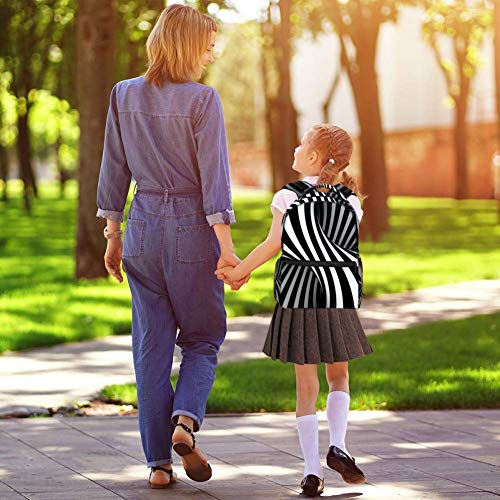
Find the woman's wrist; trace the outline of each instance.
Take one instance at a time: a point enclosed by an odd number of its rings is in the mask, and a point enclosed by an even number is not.
[[[235,253],[234,248],[229,248],[227,249],[221,248],[221,252],[220,254],[221,258],[226,259],[226,260],[229,259],[237,258],[237,257]]]

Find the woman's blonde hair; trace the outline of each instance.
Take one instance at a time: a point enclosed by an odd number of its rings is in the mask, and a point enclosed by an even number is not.
[[[338,126],[327,124],[312,126],[308,134],[308,140],[312,149],[318,153],[322,167],[319,177],[318,183],[333,184],[340,183],[352,190],[359,198],[364,199],[365,197],[359,190],[357,181],[345,171],[350,161],[353,149],[352,139],[347,132]]]
[[[199,75],[201,68],[201,58],[209,46],[212,32],[217,31],[216,21],[208,15],[202,14],[191,7],[178,4],[173,4],[162,11],[146,42],[149,64],[145,77],[146,81],[160,87],[167,81],[182,83],[191,80]]]

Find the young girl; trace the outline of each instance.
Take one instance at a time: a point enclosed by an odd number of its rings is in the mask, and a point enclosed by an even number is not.
[[[319,391],[317,364],[325,363],[329,392],[326,411],[330,434],[330,446],[327,456],[327,465],[341,474],[347,483],[364,483],[366,478],[346,449],[345,440],[350,402],[348,378],[348,361],[369,354],[372,350],[361,325],[355,309],[341,308],[286,308],[276,304],[263,351],[270,358],[295,363],[297,399],[296,408],[296,420],[299,439],[305,462],[303,479],[301,485],[303,493],[309,496],[315,496],[322,493],[324,486],[323,474],[318,447],[318,421],[316,413],[316,403]],[[294,155],[293,169],[305,175],[304,181],[310,184],[342,184],[354,192],[358,192],[356,181],[345,172],[352,153],[352,142],[350,136],[341,128],[331,125],[317,125],[307,131]],[[264,242],[259,245],[238,266],[218,269],[215,274],[229,284],[243,278],[277,254],[281,248],[282,224],[283,216],[288,208],[298,197],[293,191],[282,189],[275,194],[271,204],[273,219],[269,234]],[[347,200],[355,210],[358,225],[363,213],[357,195],[350,195]]]

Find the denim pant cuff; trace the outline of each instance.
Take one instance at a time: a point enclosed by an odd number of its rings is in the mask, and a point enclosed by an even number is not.
[[[192,418],[194,421],[194,432],[196,432],[200,429],[202,422],[199,418],[198,416],[193,413],[186,410],[177,410],[173,412],[172,417],[172,422],[174,425],[177,424],[177,417],[180,415],[186,416]]]
[[[159,466],[167,464],[172,464],[173,462],[172,458],[166,458],[168,459],[157,460],[155,461],[147,462],[147,467],[152,467]]]

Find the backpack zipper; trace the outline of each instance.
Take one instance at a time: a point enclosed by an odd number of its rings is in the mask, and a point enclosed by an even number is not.
[[[280,257],[284,263],[288,263],[297,265],[302,266],[325,267],[356,267],[357,263],[353,261],[336,262],[332,261],[307,261],[290,259],[285,257]]]

